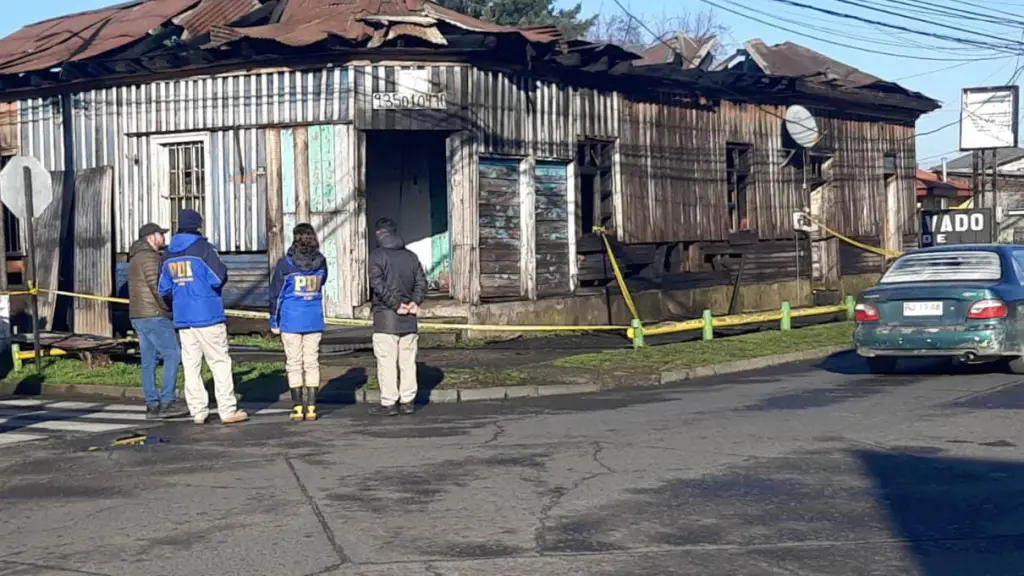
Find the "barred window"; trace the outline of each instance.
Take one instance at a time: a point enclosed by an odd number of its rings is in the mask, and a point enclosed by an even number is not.
[[[168,187],[168,198],[170,202],[171,231],[177,231],[179,214],[181,210],[190,209],[197,211],[205,217],[205,152],[203,142],[183,142],[171,144],[166,146],[168,157],[169,178]]]

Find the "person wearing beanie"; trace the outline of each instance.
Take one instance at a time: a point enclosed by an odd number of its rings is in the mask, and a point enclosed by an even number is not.
[[[293,242],[286,255],[277,262],[271,279],[270,290],[270,326],[273,333],[281,336],[286,358],[286,372],[293,405],[291,420],[296,421],[313,421],[317,419],[316,396],[320,384],[319,351],[322,334],[325,329],[323,291],[328,275],[326,260],[319,250],[319,244],[313,227],[307,223],[300,223],[293,229]]]
[[[226,317],[221,292],[227,280],[227,269],[213,245],[200,233],[203,223],[203,217],[194,210],[186,209],[179,213],[179,228],[172,238],[161,269],[159,288],[161,296],[170,298],[174,325],[178,329],[185,383],[184,389],[187,406],[195,424],[205,424],[209,411],[209,397],[201,376],[202,363],[204,358],[213,376],[218,413],[222,423],[229,424],[243,422],[248,419],[247,413],[237,408],[226,324]]]

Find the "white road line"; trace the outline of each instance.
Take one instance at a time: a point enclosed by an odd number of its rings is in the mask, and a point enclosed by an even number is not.
[[[73,410],[96,409],[102,405],[99,403],[79,402],[73,401],[61,401],[46,405],[46,409]]]
[[[61,420],[47,421],[25,420],[14,418],[2,418],[0,422],[0,428],[7,427],[15,427],[19,429],[33,429],[59,431],[86,432],[105,432],[126,429],[135,427],[131,424],[121,424],[90,422],[78,420]]]
[[[6,446],[29,441],[44,439],[48,438],[47,436],[31,434],[27,434],[14,432],[8,432],[6,433],[0,433],[0,446]]]
[[[18,406],[22,407],[29,406],[38,406],[43,405],[46,401],[35,399],[11,399],[0,401],[0,405],[9,406]]]

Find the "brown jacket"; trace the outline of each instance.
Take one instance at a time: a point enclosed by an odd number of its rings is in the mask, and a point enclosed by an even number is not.
[[[128,277],[129,299],[129,318],[136,319],[171,316],[169,308],[166,302],[159,294],[159,280],[162,263],[161,254],[156,250],[144,239],[139,239],[131,247],[129,253],[129,273]]]

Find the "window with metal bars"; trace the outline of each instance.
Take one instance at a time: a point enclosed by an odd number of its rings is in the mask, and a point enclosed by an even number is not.
[[[205,217],[205,151],[203,142],[183,142],[171,144],[165,146],[168,156],[168,196],[170,207],[171,231],[177,231],[180,210],[193,209]]]
[[[727,198],[729,214],[730,231],[749,230],[748,207],[748,196],[747,192],[750,175],[750,144],[726,143]]]

